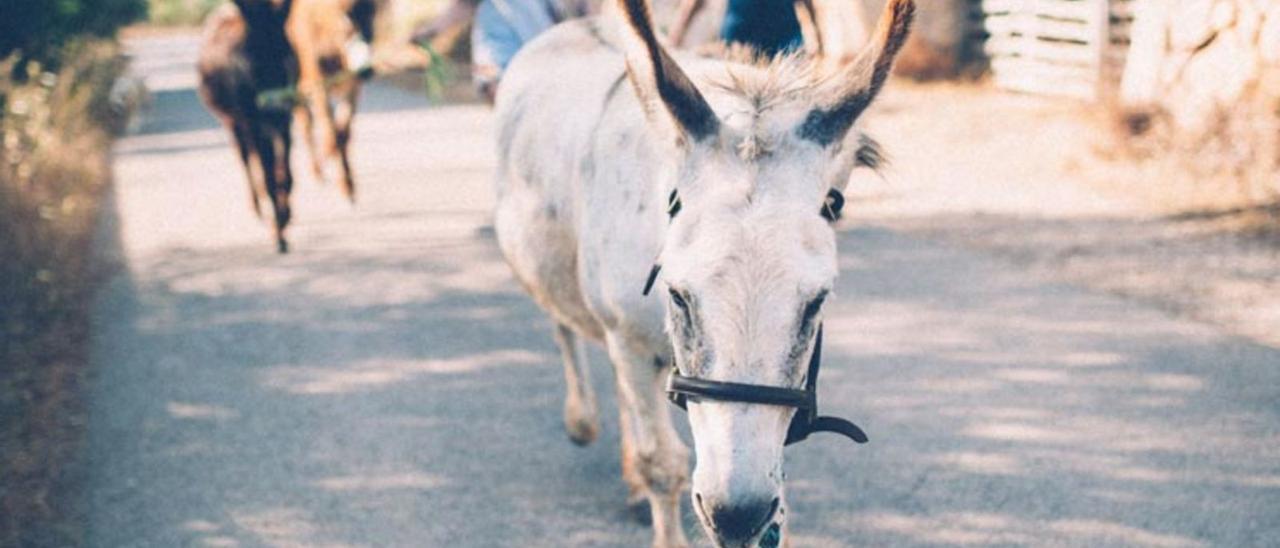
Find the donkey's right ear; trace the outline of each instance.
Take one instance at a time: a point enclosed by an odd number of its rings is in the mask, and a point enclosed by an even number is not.
[[[698,142],[710,139],[719,132],[720,122],[714,112],[696,87],[657,40],[649,10],[648,0],[617,0],[623,18],[620,33],[625,44],[625,53],[628,75],[640,99],[650,116],[668,115],[676,127],[688,141]]]
[[[885,6],[873,37],[855,62],[833,74],[825,86],[828,98],[819,102],[819,106],[810,112],[799,131],[800,136],[824,146],[843,140],[856,120],[875,98],[889,76],[896,56],[907,39],[915,11],[914,0],[888,0]]]

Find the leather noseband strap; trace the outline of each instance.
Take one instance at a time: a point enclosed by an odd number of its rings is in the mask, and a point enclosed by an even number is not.
[[[797,411],[790,424],[786,441],[787,445],[802,441],[815,432],[830,432],[842,435],[858,443],[867,443],[868,437],[858,426],[842,418],[818,415],[816,393],[817,380],[821,362],[822,328],[820,324],[811,357],[804,389],[796,389],[738,383],[714,381],[681,375],[674,367],[666,387],[670,400],[683,409],[687,409],[688,399],[702,399],[726,402],[771,405],[796,408]]]

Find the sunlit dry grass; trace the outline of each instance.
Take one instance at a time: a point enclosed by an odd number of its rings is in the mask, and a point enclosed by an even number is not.
[[[1112,107],[1104,115],[1110,117],[1114,132],[1102,134],[1096,149],[1099,160],[1098,184],[1117,186],[1112,190],[1134,196],[1165,213],[1198,212],[1215,215],[1220,226],[1229,230],[1264,233],[1274,236],[1280,232],[1280,90],[1263,84],[1229,108],[1214,112],[1202,131],[1179,130],[1162,111],[1135,113]]]
[[[124,66],[114,46],[94,43],[68,52],[56,73],[34,62],[17,71],[14,59],[0,65],[0,212],[0,357],[0,490],[0,545],[66,545],[77,533],[55,525],[66,510],[54,487],[59,483],[83,422],[78,393],[85,361],[88,301],[93,287],[89,251],[98,204],[109,173],[107,151],[111,126],[116,125],[118,109],[113,104],[112,87]]]
[[[168,26],[198,26],[210,12],[218,6],[222,4],[224,0],[148,0],[148,19],[152,24]]]

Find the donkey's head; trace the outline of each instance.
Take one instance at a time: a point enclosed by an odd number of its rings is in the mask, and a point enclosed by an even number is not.
[[[878,158],[871,142],[851,128],[888,78],[894,57],[906,38],[915,7],[911,0],[889,0],[870,45],[855,62],[823,75],[796,57],[775,59],[767,63],[698,64],[701,90],[656,40],[645,0],[618,0],[626,22],[623,29],[629,75],[658,139],[676,143],[665,184],[677,210],[667,230],[661,260],[668,301],[667,321],[680,374],[705,380],[786,388],[803,388],[822,308],[837,274],[836,244],[827,194],[843,190],[850,171],[859,164],[870,165]],[[795,408],[694,398],[687,405],[697,453],[692,489],[694,509],[711,536],[722,546],[754,546],[772,525],[784,525],[782,451]]]

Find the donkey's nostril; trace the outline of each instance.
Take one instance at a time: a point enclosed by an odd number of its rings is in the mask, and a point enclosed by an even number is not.
[[[721,541],[729,542],[747,542],[754,538],[771,522],[779,507],[780,500],[776,497],[771,500],[762,498],[750,499],[723,504],[712,504],[710,508],[704,507],[704,511],[710,510],[708,517]]]

